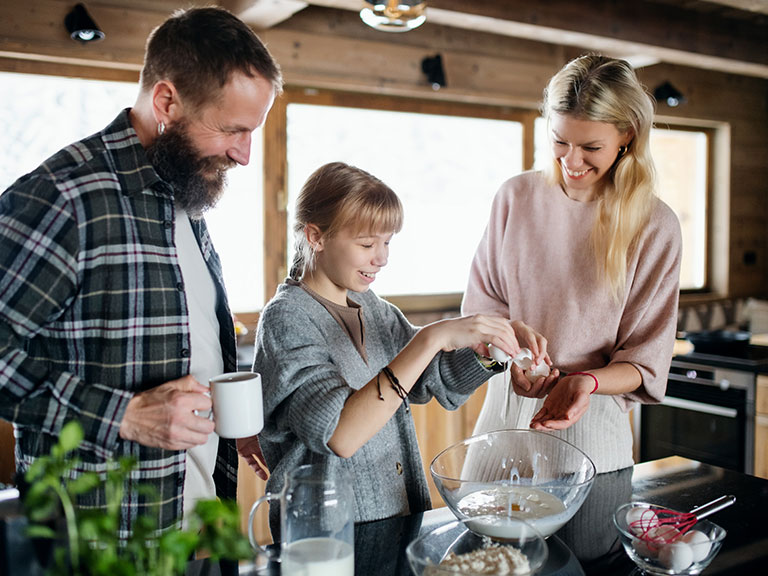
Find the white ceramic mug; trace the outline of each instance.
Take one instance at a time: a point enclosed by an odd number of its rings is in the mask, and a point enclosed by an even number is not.
[[[279,556],[282,576],[354,576],[354,498],[351,479],[347,473],[340,470],[327,471],[323,465],[311,464],[301,466],[287,473],[283,490],[277,494],[269,493],[255,501],[249,516],[249,540],[256,551],[267,552],[256,541],[253,524],[257,508],[265,502],[279,506],[281,538]]]
[[[212,410],[216,433],[223,438],[243,438],[255,435],[263,429],[263,409],[261,375],[253,372],[230,372],[209,379],[213,409]]]

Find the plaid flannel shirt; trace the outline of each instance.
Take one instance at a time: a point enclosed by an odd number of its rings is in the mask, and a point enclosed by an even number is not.
[[[129,399],[135,394],[190,373],[190,343],[187,297],[174,242],[174,207],[172,189],[153,171],[125,110],[101,132],[66,147],[0,194],[0,417],[15,423],[17,470],[22,474],[38,455],[48,454],[67,420],[80,420],[86,437],[77,455],[80,460],[73,477],[86,470],[104,472],[109,459],[132,455],[139,463],[126,488],[120,534],[126,535],[138,515],[154,514],[161,529],[180,526],[186,453],[147,447],[119,438],[119,427]],[[234,329],[222,282],[220,263],[202,219],[191,224],[217,288],[217,310],[226,372],[236,368]],[[214,478],[220,498],[236,498],[237,454],[233,441],[221,439]],[[100,490],[78,503],[83,507],[104,507],[104,492]],[[138,486],[152,485],[157,493],[149,496]]]

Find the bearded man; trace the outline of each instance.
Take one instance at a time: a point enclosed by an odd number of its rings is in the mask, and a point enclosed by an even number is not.
[[[283,84],[279,67],[252,29],[227,11],[217,8],[197,8],[175,14],[150,34],[135,107],[122,111],[106,129],[59,151],[34,171],[20,178],[0,196],[0,417],[15,423],[17,473],[23,474],[38,456],[49,453],[65,423],[76,418],[84,428],[85,438],[76,456],[82,461],[74,475],[87,471],[105,472],[108,459],[131,455],[139,462],[123,498],[121,535],[129,534],[138,516],[154,514],[161,530],[179,526],[184,513],[200,498],[236,498],[237,453],[234,441],[217,438],[213,423],[202,415],[212,407],[205,384],[211,376],[236,369],[235,335],[217,257],[202,216],[221,196],[228,167],[248,164],[252,132],[262,125]],[[78,505],[98,508],[105,505],[104,493],[97,491]]]

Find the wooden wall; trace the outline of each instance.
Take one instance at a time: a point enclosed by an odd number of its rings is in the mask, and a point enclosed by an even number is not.
[[[283,24],[260,34],[280,63],[289,85],[459,101],[532,109],[539,107],[542,90],[550,76],[580,51],[566,47],[425,24],[417,33],[385,34],[360,26],[354,13],[309,8]],[[706,126],[716,131],[719,163],[712,167],[714,252],[711,256],[714,277],[710,280],[718,296],[768,296],[768,138],[768,80],[667,64],[660,64],[637,70],[641,81],[651,89],[667,79],[687,96],[687,102],[676,108],[658,105],[659,123],[680,122]],[[420,68],[422,58],[441,53],[448,86],[433,92]]]
[[[568,47],[428,24],[407,34],[387,34],[362,26],[356,13],[310,6],[285,22],[266,31],[258,31],[280,63],[289,86],[478,103],[536,110],[547,79],[579,51]],[[765,232],[768,202],[768,80],[686,67],[661,64],[638,70],[642,80],[651,88],[668,79],[687,96],[687,103],[675,109],[660,105],[659,112],[665,119],[705,123],[717,129],[721,152],[715,172],[714,229],[716,246],[713,256],[715,295],[768,297],[768,236]],[[144,42],[149,31],[166,17],[161,3],[137,2],[129,8],[95,2],[88,7],[97,22],[111,32],[104,42],[84,46],[70,40],[61,22],[72,4],[64,0],[37,0],[5,4],[0,22],[0,70],[135,80],[143,58]],[[433,91],[421,70],[421,59],[438,53],[442,54],[448,87]]]
[[[426,24],[421,29],[405,34],[386,34],[363,27],[354,13],[309,7],[285,23],[260,34],[282,66],[287,84],[291,86],[486,104],[512,108],[537,109],[543,88],[549,77],[578,52],[572,48]],[[662,64],[639,70],[640,78],[651,88],[668,79],[687,96],[687,103],[675,109],[659,107],[660,119],[706,124],[717,131],[718,161],[713,170],[715,185],[713,204],[716,247],[713,255],[718,295],[768,297],[768,235],[766,229],[768,209],[768,80]],[[96,5],[91,11],[98,23],[114,32],[101,45],[81,46],[70,41],[60,24],[71,3],[60,0],[6,3],[0,23],[0,70],[131,80],[137,79],[147,33],[165,18],[164,14]],[[483,395],[479,395],[458,412],[450,414],[430,407],[413,410],[426,466],[440,449],[470,434]],[[442,55],[448,86],[438,91],[432,90],[421,71],[421,59],[438,53]],[[247,509],[264,488],[246,466],[241,467],[241,504]]]

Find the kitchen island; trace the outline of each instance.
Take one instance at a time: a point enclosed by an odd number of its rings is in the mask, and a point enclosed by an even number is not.
[[[672,457],[636,465],[619,472],[599,475],[584,505],[572,520],[548,540],[550,556],[540,575],[545,576],[627,576],[640,574],[624,552],[612,521],[612,514],[619,505],[631,501],[644,501],[686,511],[727,494],[736,496],[736,503],[708,518],[728,530],[728,534],[718,555],[703,574],[707,576],[723,575],[746,576],[765,574],[768,563],[768,480],[678,457]],[[355,576],[411,576],[405,552],[407,544],[420,534],[455,519],[447,508],[439,508],[420,514],[355,525]],[[190,564],[188,576],[217,576],[218,568],[211,569],[203,560]],[[280,570],[273,565],[258,571],[251,566],[241,566],[240,575],[278,575]]]

